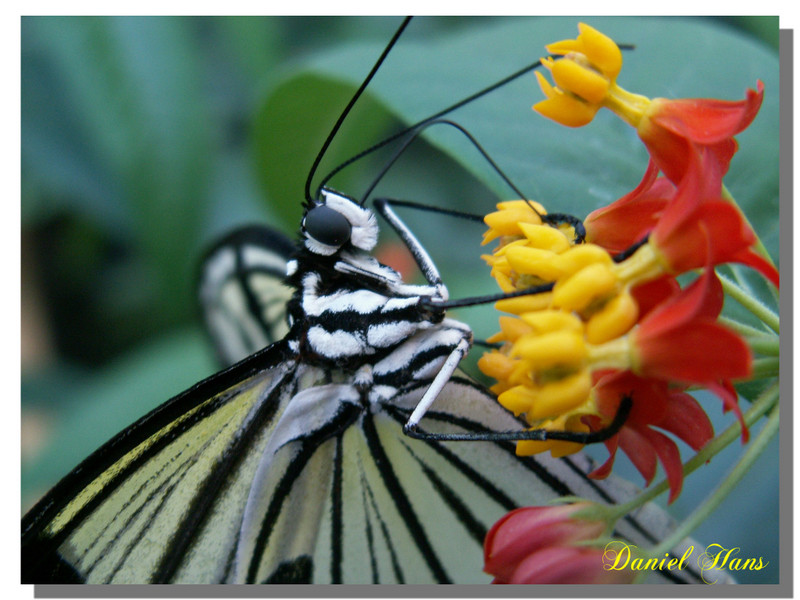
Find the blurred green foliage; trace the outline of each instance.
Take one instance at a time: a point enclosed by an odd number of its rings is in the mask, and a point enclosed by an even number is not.
[[[400,21],[396,18],[372,17],[350,18],[26,17],[22,19],[22,129],[23,349],[23,420],[35,419],[46,431],[23,457],[23,507],[112,434],[216,368],[199,328],[193,289],[198,257],[209,242],[239,223],[267,221],[292,234],[297,227],[305,177],[318,148],[348,99]],[[739,137],[741,147],[726,182],[772,253],[777,257],[778,127],[777,17],[722,19],[637,19],[593,18],[588,21],[618,40],[636,44],[638,50],[626,55],[620,82],[628,89],[652,96],[707,96],[738,100],[760,78],[766,83],[767,97],[756,123]],[[575,36],[577,18],[421,18],[414,21],[343,128],[317,176],[406,123],[419,120],[539,58],[546,42]],[[529,108],[541,95],[530,75],[454,113],[453,118],[471,131],[518,186],[553,210],[580,215],[631,190],[643,172],[647,157],[633,132],[608,114],[581,130],[567,130],[534,115]],[[463,136],[445,126],[432,128],[389,172],[379,191],[385,194],[483,214],[510,193]],[[408,220],[431,250],[455,298],[495,291],[478,258],[481,228],[409,213]],[[355,196],[366,188],[388,153],[347,168],[331,184]],[[460,313],[481,338],[491,334],[497,321],[490,308]]]

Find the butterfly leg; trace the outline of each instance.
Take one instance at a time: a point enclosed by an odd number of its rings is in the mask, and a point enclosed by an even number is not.
[[[431,285],[444,288],[441,277],[433,261],[430,256],[408,227],[393,210],[387,199],[376,199],[374,203],[375,208],[397,233],[411,253],[424,276]],[[445,290],[443,295],[444,299],[447,299]]]
[[[414,429],[435,400],[470,349],[471,344],[469,338],[462,338],[447,358],[441,368],[412,413],[408,421],[404,427],[404,433]]]
[[[375,401],[395,396],[398,390],[421,383],[429,382],[427,389],[416,405],[406,426],[414,428],[428,410],[456,370],[459,364],[469,351],[472,344],[472,332],[468,326],[453,319],[445,319],[435,327],[418,331],[391,353],[375,364],[373,368],[374,385],[373,390]]]

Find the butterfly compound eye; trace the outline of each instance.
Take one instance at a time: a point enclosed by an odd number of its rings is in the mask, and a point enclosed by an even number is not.
[[[350,239],[351,231],[351,224],[342,214],[327,206],[323,205],[312,208],[307,214],[304,221],[304,227],[307,234],[317,241],[325,245],[339,247],[346,243]]]

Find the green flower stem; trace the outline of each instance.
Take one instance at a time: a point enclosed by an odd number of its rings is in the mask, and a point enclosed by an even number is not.
[[[778,336],[771,333],[747,324],[725,316],[718,316],[718,322],[745,337],[769,336],[779,340]]]
[[[744,290],[724,275],[718,274],[723,287],[724,292],[729,295],[771,329],[779,334],[779,316],[759,301],[746,293]]]
[[[779,428],[779,405],[775,404],[765,425],[756,438],[751,442],[746,451],[725,479],[701,506],[682,522],[678,528],[658,546],[651,551],[654,556],[658,556],[670,550],[684,539],[718,507],[736,486],[777,433]]]
[[[780,355],[780,346],[779,339],[775,336],[758,335],[760,336],[744,336],[745,340],[753,351],[754,352],[760,354],[775,357]]]
[[[717,321],[723,325],[742,336],[750,348],[756,353],[768,356],[775,357],[779,356],[780,352],[780,340],[779,336],[756,328],[751,326],[729,318],[720,316]]]
[[[775,377],[779,377],[779,372],[780,366],[778,357],[769,357],[767,358],[760,358],[753,361],[753,368],[751,380],[755,380]]]
[[[726,200],[735,206],[739,212],[747,226],[755,233],[755,230],[744,212],[738,204],[725,185],[723,183],[722,190],[722,198]],[[756,236],[756,240],[755,249],[774,267],[774,261],[767,251],[765,247],[758,236]]]
[[[716,437],[707,444],[693,457],[682,466],[685,477],[709,460],[735,440],[741,436],[741,428],[738,422],[731,425],[721,434]],[[779,386],[777,380],[761,393],[744,414],[744,420],[749,428],[765,414],[776,405],[779,397]],[[610,515],[617,519],[621,517],[656,497],[668,489],[668,481],[665,479],[658,484],[650,487],[629,502],[611,507]]]

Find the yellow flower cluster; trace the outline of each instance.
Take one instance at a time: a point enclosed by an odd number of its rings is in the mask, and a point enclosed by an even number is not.
[[[563,431],[585,432],[589,429],[580,422],[581,416],[598,414],[592,394],[592,371],[605,368],[629,368],[633,356],[626,335],[638,320],[638,305],[629,291],[632,285],[653,275],[652,262],[647,260],[647,251],[636,253],[623,263],[617,265],[607,251],[594,244],[573,244],[574,231],[571,226],[556,227],[543,223],[541,218],[546,212],[541,205],[523,200],[498,203],[498,210],[484,217],[489,229],[484,236],[484,244],[499,238],[498,246],[492,255],[483,257],[491,267],[491,273],[505,293],[552,284],[552,290],[503,300],[496,303],[497,309],[515,316],[500,316],[500,332],[490,338],[489,342],[502,344],[501,349],[488,352],[478,361],[481,370],[499,382],[492,388],[501,404],[516,415],[524,415],[531,427]],[[579,451],[581,444],[561,441],[520,441],[517,446],[518,454],[529,454],[550,450],[555,457]]]
[[[557,60],[550,58],[542,59],[542,65],[549,70],[556,86],[551,85],[543,75],[537,72],[536,76],[546,98],[532,107],[542,115],[566,126],[579,127],[588,124],[602,106],[608,108],[636,127],[650,107],[651,100],[644,96],[630,93],[617,85],[616,79],[621,69],[623,60],[621,51],[613,40],[590,26],[580,22],[577,39],[563,40],[546,46],[549,53],[565,57]]]

